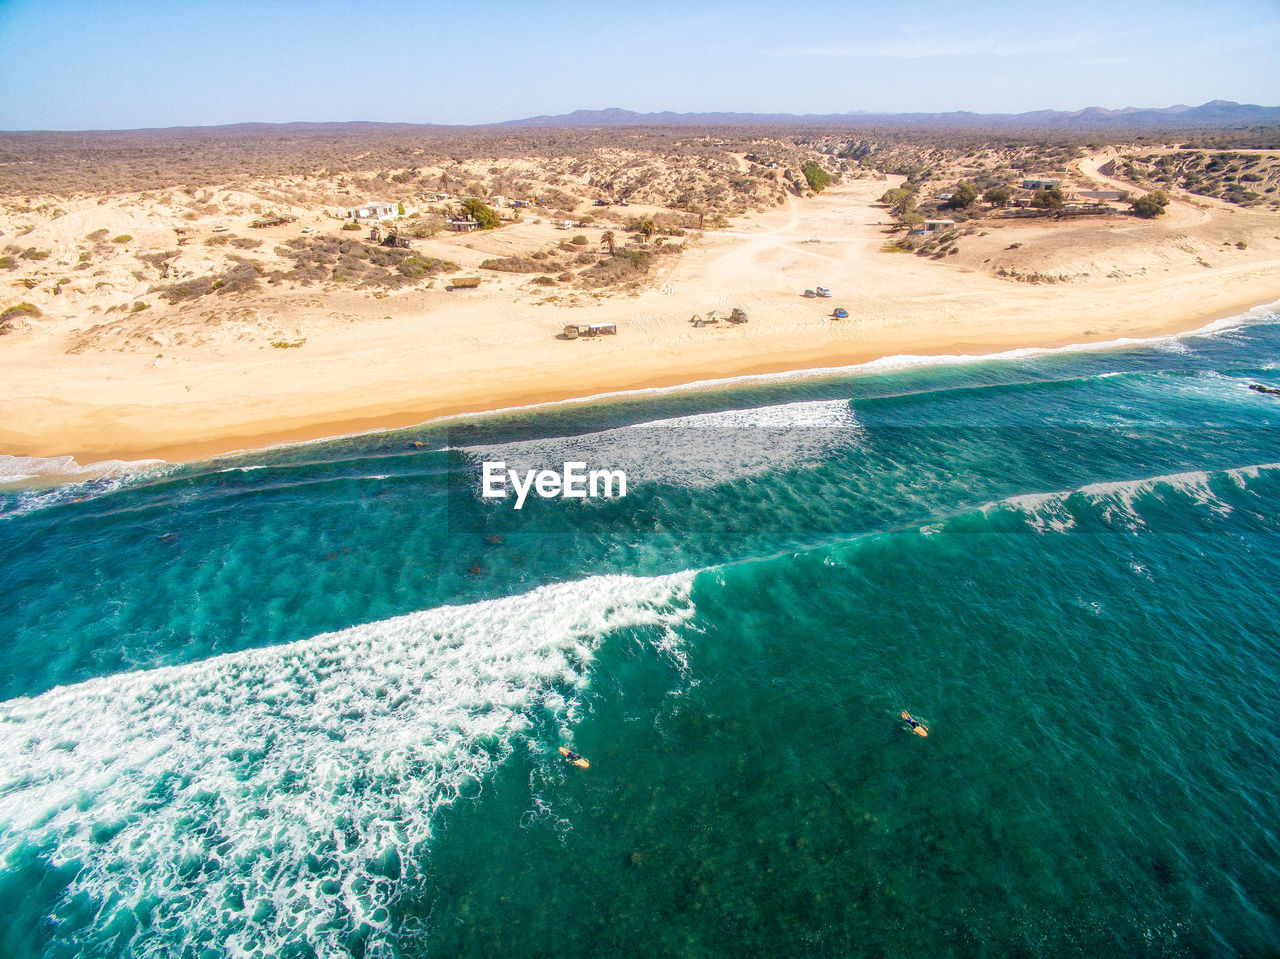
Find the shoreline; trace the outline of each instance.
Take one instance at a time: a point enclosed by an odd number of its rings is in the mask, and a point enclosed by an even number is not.
[[[583,303],[586,293],[546,294],[501,274],[473,293],[458,295],[432,285],[389,298],[351,290],[290,288],[227,301],[149,309],[98,322],[98,304],[68,295],[28,333],[6,338],[0,364],[0,454],[49,460],[70,456],[79,464],[141,461],[190,462],[464,418],[575,404],[615,402],[651,393],[726,388],[769,379],[846,375],[909,364],[981,361],[1015,352],[1106,348],[1194,333],[1222,320],[1247,317],[1280,301],[1280,236],[1274,214],[1212,210],[1180,199],[1170,206],[1166,223],[1122,218],[1056,224],[983,221],[940,261],[884,251],[887,233],[876,203],[886,181],[859,180],[745,219],[734,233],[701,235],[642,284]],[[501,253],[505,245],[535,241],[552,226],[531,224],[498,235],[436,241],[460,257]],[[688,319],[735,304],[752,317],[746,326],[697,328]],[[615,323],[619,335],[566,342],[560,335],[566,323]],[[1050,282],[1013,282],[992,265],[1015,255],[1022,271],[1051,270]],[[822,285],[836,291],[829,303],[801,297],[801,290]],[[268,320],[288,345],[306,348],[283,350],[258,327]],[[830,308],[843,306],[848,318],[832,319]]]
[[[539,389],[517,386],[504,390],[480,391],[472,402],[439,402],[433,405],[393,403],[347,417],[325,418],[303,425],[282,428],[269,420],[249,422],[186,441],[133,446],[84,446],[47,452],[15,452],[10,448],[0,448],[0,454],[22,459],[75,460],[76,473],[88,473],[99,465],[146,468],[247,456],[273,449],[326,442],[465,419],[596,403],[618,402],[654,395],[667,395],[808,379],[831,378],[921,366],[962,364],[1028,356],[1121,349],[1189,336],[1204,335],[1245,325],[1251,317],[1280,310],[1280,299],[1261,304],[1253,303],[1125,331],[1111,339],[1085,343],[1065,333],[1041,342],[1030,342],[1023,336],[976,344],[992,348],[982,352],[951,352],[941,343],[937,352],[887,352],[864,344],[850,349],[810,348],[771,360],[707,364],[692,378],[683,373],[644,378],[615,389]],[[74,483],[73,473],[60,469],[41,476],[62,476]]]

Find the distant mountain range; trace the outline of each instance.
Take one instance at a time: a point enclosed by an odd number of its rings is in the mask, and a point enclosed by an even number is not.
[[[884,113],[854,112],[839,114],[672,113],[640,113],[617,108],[582,110],[555,116],[537,116],[493,125],[517,128],[544,127],[579,128],[637,126],[916,126],[980,127],[985,126],[1078,128],[1133,128],[1137,127],[1188,128],[1280,124],[1280,107],[1267,107],[1215,99],[1199,106],[1177,105],[1165,108],[1125,108],[1117,111],[1095,106],[1076,111],[1041,110],[1016,114],[982,114],[964,111],[940,113]]]
[[[115,130],[64,131],[60,134],[77,138],[121,134],[214,138],[252,134],[269,137],[327,137],[332,135],[446,133],[473,130],[647,127],[716,127],[907,128],[987,128],[1067,130],[1180,130],[1280,125],[1280,107],[1267,107],[1216,99],[1199,106],[1177,105],[1165,108],[1129,108],[1112,110],[1096,106],[1076,111],[1041,110],[1014,114],[983,114],[965,111],[932,113],[878,113],[861,111],[838,114],[737,113],[733,112],[681,113],[671,112],[641,113],[618,108],[579,110],[563,115],[539,116],[487,124],[455,125],[370,121],[299,122],[274,123],[250,122],[221,125]],[[25,131],[31,133],[56,133],[60,131]]]

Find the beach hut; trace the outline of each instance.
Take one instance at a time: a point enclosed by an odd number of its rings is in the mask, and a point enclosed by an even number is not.
[[[396,204],[381,202],[369,202],[346,211],[347,218],[355,220],[370,219],[381,221],[395,218],[398,214],[398,208]]]

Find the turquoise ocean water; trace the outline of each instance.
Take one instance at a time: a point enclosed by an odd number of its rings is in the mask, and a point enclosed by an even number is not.
[[[1210,333],[1101,350],[897,365],[514,413],[51,486],[16,477],[34,466],[8,457],[0,514],[0,957],[752,956],[1275,956],[1280,948],[1280,398],[1247,387],[1280,384],[1280,315],[1262,313]],[[478,464],[493,459],[524,468],[579,460],[626,469],[626,499],[532,502],[522,511],[478,497]],[[901,728],[904,708],[930,725],[927,739]],[[586,771],[563,763],[560,744],[590,758]]]

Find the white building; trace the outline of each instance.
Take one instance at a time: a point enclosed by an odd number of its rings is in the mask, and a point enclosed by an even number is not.
[[[1026,177],[1022,182],[1022,188],[1028,190],[1046,189],[1051,190],[1059,187],[1061,181],[1059,178],[1045,177]]]
[[[398,214],[398,205],[393,203],[369,202],[361,206],[347,210],[346,216],[351,219],[369,219],[381,221],[395,218]]]

